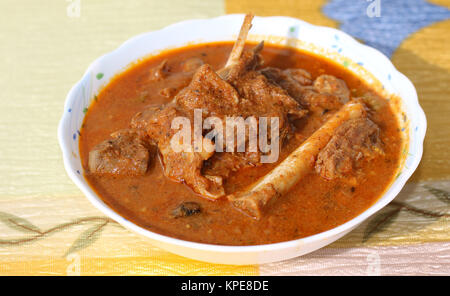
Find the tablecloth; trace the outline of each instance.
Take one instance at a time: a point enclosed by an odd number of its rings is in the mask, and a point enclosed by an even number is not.
[[[23,1],[2,0],[0,7],[0,275],[433,275],[450,275],[450,100],[449,96],[450,68],[449,36],[450,28],[450,1],[436,0],[387,1],[383,0],[318,1],[296,0],[265,1],[261,0],[169,0],[163,1],[69,0]],[[126,40],[140,33],[159,29],[174,22],[196,18],[208,18],[225,14],[252,12],[258,15],[282,15],[296,17],[314,24],[340,28],[364,42],[379,49],[389,56],[397,68],[411,79],[418,91],[420,102],[426,113],[429,125],[425,142],[423,159],[417,171],[396,199],[384,209],[340,240],[311,254],[285,261],[263,265],[237,266],[210,264],[181,257],[154,247],[144,238],[125,229],[94,208],[66,175],[56,133],[66,94],[91,62],[99,56],[114,49]]]

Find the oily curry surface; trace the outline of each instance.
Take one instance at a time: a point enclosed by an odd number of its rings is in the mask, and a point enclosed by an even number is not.
[[[237,210],[227,199],[209,200],[194,192],[191,188],[164,175],[162,163],[157,157],[150,161],[150,165],[144,175],[136,176],[94,174],[89,171],[89,152],[112,133],[128,127],[133,116],[150,105],[164,105],[172,99],[167,93],[175,94],[190,83],[193,73],[185,70],[190,61],[207,63],[215,70],[222,68],[233,46],[231,42],[222,42],[190,46],[165,52],[157,56],[141,61],[113,79],[98,95],[86,114],[81,132],[80,143],[81,156],[86,178],[91,186],[108,205],[122,216],[139,225],[154,232],[186,240],[205,243],[228,245],[250,245],[274,243],[305,237],[333,228],[353,218],[371,206],[383,193],[393,180],[398,167],[402,142],[396,116],[388,104],[382,104],[377,111],[371,113],[371,119],[379,128],[383,152],[370,160],[361,162],[357,178],[338,178],[327,180],[313,170],[298,182],[291,190],[268,205],[261,219],[254,219]],[[307,70],[313,79],[323,74],[333,75],[345,81],[352,97],[358,97],[370,91],[369,87],[353,74],[341,66],[325,59],[292,49],[267,44],[261,52],[265,65],[282,69],[299,68]],[[231,173],[224,183],[225,192],[229,194],[242,190],[266,174],[303,142],[325,122],[325,117],[312,114],[295,121],[295,134],[282,147],[278,162],[239,170]],[[174,218],[172,213],[181,203],[193,202],[200,206],[202,212],[188,217]],[[163,80],[149,80],[149,75],[166,59],[169,75]],[[248,49],[256,46],[247,44]]]

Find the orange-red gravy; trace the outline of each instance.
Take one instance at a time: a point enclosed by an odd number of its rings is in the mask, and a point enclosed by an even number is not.
[[[146,175],[141,177],[99,176],[86,173],[85,178],[106,204],[121,215],[139,225],[152,231],[181,239],[205,243],[228,245],[245,245],[266,244],[290,240],[316,234],[340,225],[358,215],[372,205],[383,193],[392,181],[398,167],[402,142],[396,117],[388,104],[371,117],[380,127],[385,154],[368,163],[364,163],[362,169],[364,176],[355,187],[340,180],[326,181],[314,172],[303,179],[288,193],[274,202],[259,221],[252,219],[238,211],[226,200],[210,201],[195,194],[188,186],[174,182],[165,177],[158,159],[154,160]],[[190,46],[165,52],[160,55],[141,61],[116,77],[100,92],[86,114],[81,132],[80,149],[83,166],[87,172],[89,151],[96,145],[109,137],[110,133],[129,126],[131,118],[149,104],[161,104],[169,101],[158,93],[164,87],[182,88],[189,83],[191,77],[178,73],[184,61],[192,57],[199,57],[217,69],[223,66],[233,45],[230,41],[217,43]],[[354,96],[362,95],[369,89],[360,79],[342,66],[325,59],[292,49],[267,44],[262,52],[266,66],[285,68],[305,68],[315,77],[324,73],[333,75],[344,80]],[[258,168],[247,169],[232,176],[225,184],[225,190],[229,193],[248,185],[269,171],[274,165],[266,165]],[[310,118],[303,122],[295,138],[283,148],[280,161],[316,129],[320,126],[321,121]],[[174,220],[169,213],[183,201],[195,201],[202,206],[202,214]],[[164,59],[168,60],[171,73],[164,82],[148,82],[149,70],[161,63]]]

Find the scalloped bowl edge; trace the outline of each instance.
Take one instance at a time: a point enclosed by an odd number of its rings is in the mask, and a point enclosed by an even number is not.
[[[125,227],[150,239],[152,244],[173,253],[190,258],[213,263],[242,265],[247,264],[259,264],[284,260],[309,253],[333,242],[348,233],[395,198],[419,164],[423,151],[423,142],[426,130],[426,117],[419,104],[415,88],[408,78],[396,70],[388,58],[377,50],[362,44],[343,32],[332,28],[315,26],[294,18],[286,17],[255,17],[249,40],[256,40],[264,36],[272,43],[280,43],[316,53],[348,64],[352,71],[362,75],[365,80],[373,82],[375,87],[388,94],[401,97],[402,109],[408,118],[405,122],[405,157],[397,177],[383,195],[368,209],[345,223],[327,231],[303,238],[279,243],[251,246],[227,246],[198,243],[174,238],[155,233],[138,226],[121,216],[104,203],[84,179],[78,148],[79,131],[86,110],[97,93],[115,75],[123,71],[137,61],[160,52],[168,48],[173,48],[192,43],[200,43],[227,40],[234,40],[243,19],[243,14],[233,14],[210,19],[186,21],[174,24],[157,31],[141,34],[128,40],[115,50],[98,58],[88,67],[81,80],[72,87],[67,96],[62,117],[58,127],[58,139],[62,150],[64,165],[69,176],[93,205],[105,214]],[[301,40],[297,37],[301,32]]]

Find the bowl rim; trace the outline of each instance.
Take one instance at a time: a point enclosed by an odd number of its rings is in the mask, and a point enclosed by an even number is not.
[[[348,221],[331,229],[309,236],[297,239],[275,243],[255,245],[223,245],[202,243],[180,239],[160,234],[144,228],[128,220],[109,207],[88,185],[81,182],[69,160],[71,152],[65,140],[67,133],[64,128],[68,120],[68,114],[64,111],[70,108],[70,103],[76,99],[76,91],[93,69],[95,64],[109,55],[121,50],[131,43],[144,36],[157,32],[174,29],[188,25],[195,22],[208,22],[230,18],[243,17],[245,14],[227,14],[219,17],[187,20],[175,23],[158,30],[139,34],[127,40],[114,50],[99,57],[90,64],[80,80],[70,89],[65,101],[63,114],[58,126],[58,141],[62,151],[65,170],[71,179],[94,206],[106,215],[125,227],[146,237],[154,240],[177,246],[200,250],[227,253],[248,253],[279,250],[291,248],[320,241],[346,232],[351,230],[384,207],[396,197],[419,164],[423,153],[423,143],[427,126],[425,114],[419,103],[417,93],[412,83],[407,77],[397,70],[390,60],[382,53],[376,49],[361,43],[343,31],[334,28],[314,25],[293,17],[279,16],[270,16],[266,17],[256,16],[254,18],[268,21],[280,19],[288,20],[292,22],[341,35],[347,36],[345,42],[350,42],[373,55],[376,55],[392,68],[392,74],[398,75],[412,92],[412,96],[408,98],[409,103],[417,114],[420,127],[416,135],[418,139],[414,161],[405,168],[397,179],[392,181],[381,197],[367,209]],[[393,188],[393,183],[397,183],[394,190],[387,197],[386,192]],[[411,144],[411,138],[408,143]]]

